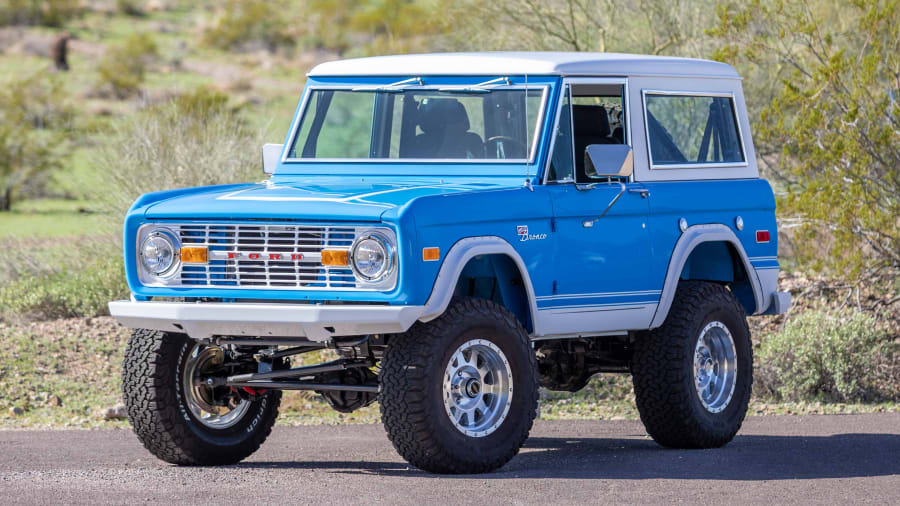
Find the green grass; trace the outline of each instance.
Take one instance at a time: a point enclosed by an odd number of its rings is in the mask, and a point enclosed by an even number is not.
[[[4,239],[47,238],[66,237],[95,234],[101,224],[101,219],[92,211],[96,208],[91,202],[80,200],[46,199],[21,201],[15,204],[10,212],[0,212],[0,244]],[[0,255],[9,254],[4,250]]]

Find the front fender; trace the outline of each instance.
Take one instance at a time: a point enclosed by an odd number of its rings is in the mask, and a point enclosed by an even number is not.
[[[537,313],[536,299],[532,282],[525,264],[518,252],[505,239],[495,236],[480,236],[460,239],[451,248],[445,257],[434,283],[431,294],[426,304],[424,313],[418,319],[423,322],[428,322],[440,316],[447,309],[453,296],[456,284],[467,262],[478,255],[499,254],[506,255],[514,261],[521,274],[528,299],[529,308],[532,318],[535,333],[539,335],[539,323],[535,317]]]

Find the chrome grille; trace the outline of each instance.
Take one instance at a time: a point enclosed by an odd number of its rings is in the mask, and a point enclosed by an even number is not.
[[[357,288],[356,280],[349,267],[329,267],[321,265],[321,249],[350,249],[359,228],[351,226],[322,226],[275,224],[180,224],[168,226],[178,235],[183,247],[206,247],[208,251],[208,264],[183,264],[179,275],[181,286],[194,288],[207,287],[223,288],[232,287],[271,289],[338,289]]]

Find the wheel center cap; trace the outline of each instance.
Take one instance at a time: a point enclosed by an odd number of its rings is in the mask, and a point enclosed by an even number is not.
[[[481,391],[481,386],[479,381],[474,379],[469,379],[466,384],[465,390],[467,395],[471,398],[477,397]]]

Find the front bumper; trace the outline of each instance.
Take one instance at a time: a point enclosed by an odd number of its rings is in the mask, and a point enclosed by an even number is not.
[[[110,314],[122,324],[131,328],[142,328],[186,334],[195,339],[205,339],[214,336],[281,337],[301,337],[318,342],[328,341],[331,337],[404,332],[425,312],[424,306],[335,305],[247,303],[186,303],[166,302],[114,301],[109,303]]]

